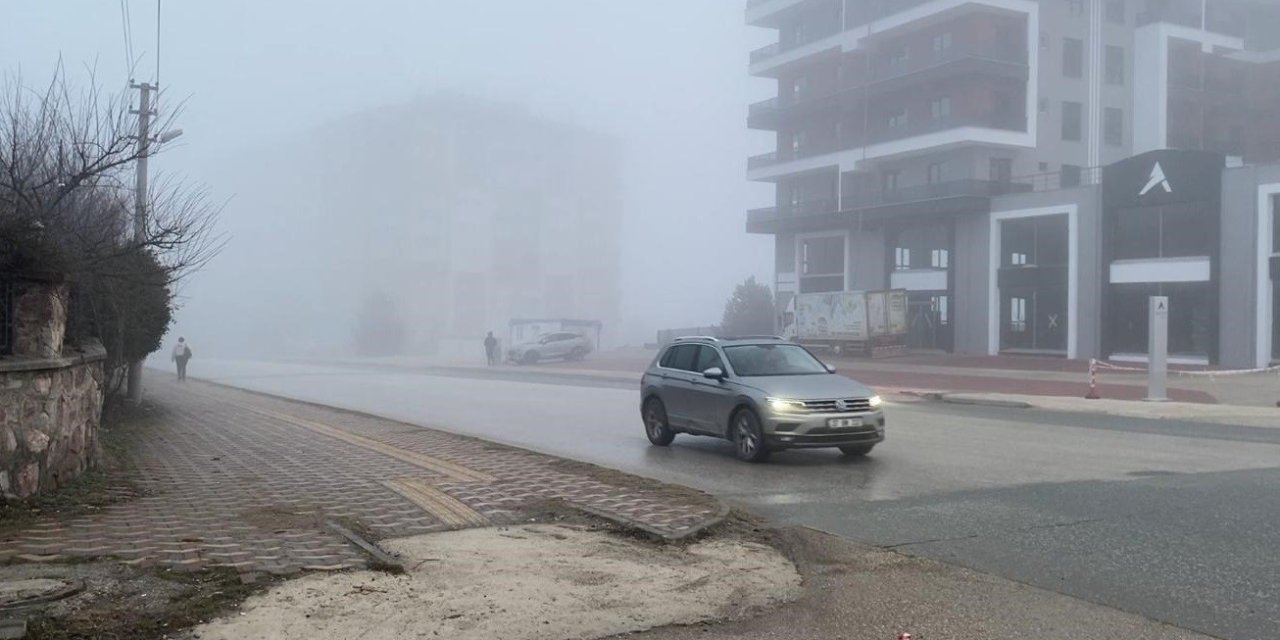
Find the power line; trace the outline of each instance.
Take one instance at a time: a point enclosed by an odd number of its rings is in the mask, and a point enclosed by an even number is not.
[[[122,36],[122,41],[126,65],[126,71],[130,73],[132,79],[132,56],[130,48],[130,42],[127,13],[125,5],[125,0],[120,0],[119,4],[121,16]]]

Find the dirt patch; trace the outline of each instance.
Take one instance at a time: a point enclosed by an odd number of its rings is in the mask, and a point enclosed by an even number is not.
[[[688,545],[662,545],[618,536],[581,525],[531,524],[459,531],[383,541],[382,546],[400,555],[409,572],[401,577],[366,571],[332,575],[313,574],[281,585],[246,602],[239,615],[200,626],[192,633],[205,640],[254,637],[316,639],[360,637],[437,637],[458,640],[500,638],[505,640],[597,638],[671,624],[691,624],[712,619],[739,619],[794,598],[800,592],[800,578],[791,562],[779,552],[754,540],[724,535]]]
[[[292,530],[323,530],[323,515],[320,510],[303,507],[284,507],[270,506],[243,511],[239,514],[239,518],[245,522],[265,531],[280,533]]]
[[[206,622],[221,613],[231,610],[252,594],[265,588],[266,583],[246,584],[233,572],[180,573],[158,570],[140,570],[116,563],[82,563],[70,565],[15,565],[0,567],[0,580],[76,580],[84,585],[83,591],[65,599],[4,613],[28,618],[28,640],[60,640],[83,639],[120,640],[156,640],[169,637],[182,629]]]

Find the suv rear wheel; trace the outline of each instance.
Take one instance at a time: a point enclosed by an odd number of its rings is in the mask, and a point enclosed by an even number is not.
[[[771,453],[765,441],[759,419],[752,410],[744,408],[736,413],[733,422],[733,436],[736,454],[739,459],[748,462],[763,462],[768,460]]]
[[[522,360],[522,364],[535,365],[539,362],[540,357],[537,351],[530,350],[523,355]]]
[[[669,446],[675,437],[675,432],[670,429],[665,408],[662,402],[656,398],[652,398],[645,403],[643,415],[646,434],[650,442],[656,446]]]

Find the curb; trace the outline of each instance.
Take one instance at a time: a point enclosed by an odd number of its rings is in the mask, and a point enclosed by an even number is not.
[[[332,520],[327,520],[325,524],[330,530],[342,537],[368,555],[371,559],[370,568],[398,575],[406,573],[404,566],[394,557],[372,542],[365,539],[346,527]]]
[[[719,510],[712,516],[682,532],[674,534],[666,533],[654,527],[600,510],[593,507],[567,502],[570,507],[585,513],[625,527],[635,529],[668,543],[679,542],[693,537],[702,533],[711,528],[724,522],[733,510],[717,498],[706,493],[719,506]]]
[[[1006,408],[1027,409],[1034,408],[1032,404],[1024,401],[1004,400],[958,395],[946,394],[941,394],[940,401],[944,403],[963,405],[993,407]]]

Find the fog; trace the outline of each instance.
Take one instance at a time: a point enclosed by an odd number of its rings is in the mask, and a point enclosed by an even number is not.
[[[429,335],[468,339],[502,329],[510,316],[566,316],[605,322],[605,342],[614,346],[652,341],[657,328],[716,324],[733,285],[749,276],[771,281],[772,238],[744,233],[744,211],[771,198],[771,188],[744,180],[745,159],[761,142],[744,127],[746,104],[772,95],[768,83],[747,77],[745,52],[768,41],[770,34],[744,26],[740,1],[656,0],[639,3],[563,0],[303,2],[165,2],[161,24],[161,111],[183,106],[181,142],[152,160],[152,174],[176,174],[208,186],[214,200],[226,203],[219,223],[229,242],[219,257],[181,286],[181,307],[170,334],[189,338],[203,356],[338,354],[352,349],[360,323],[370,329],[369,310],[391,309],[409,334],[402,349],[422,352],[440,347]],[[5,2],[0,17],[0,60],[32,87],[46,83],[61,59],[71,81],[123,92],[129,79],[121,6],[114,2]],[[154,81],[156,72],[156,3],[127,1],[137,81]],[[459,304],[473,307],[470,315],[450,316]],[[459,285],[485,294],[458,293]]]

